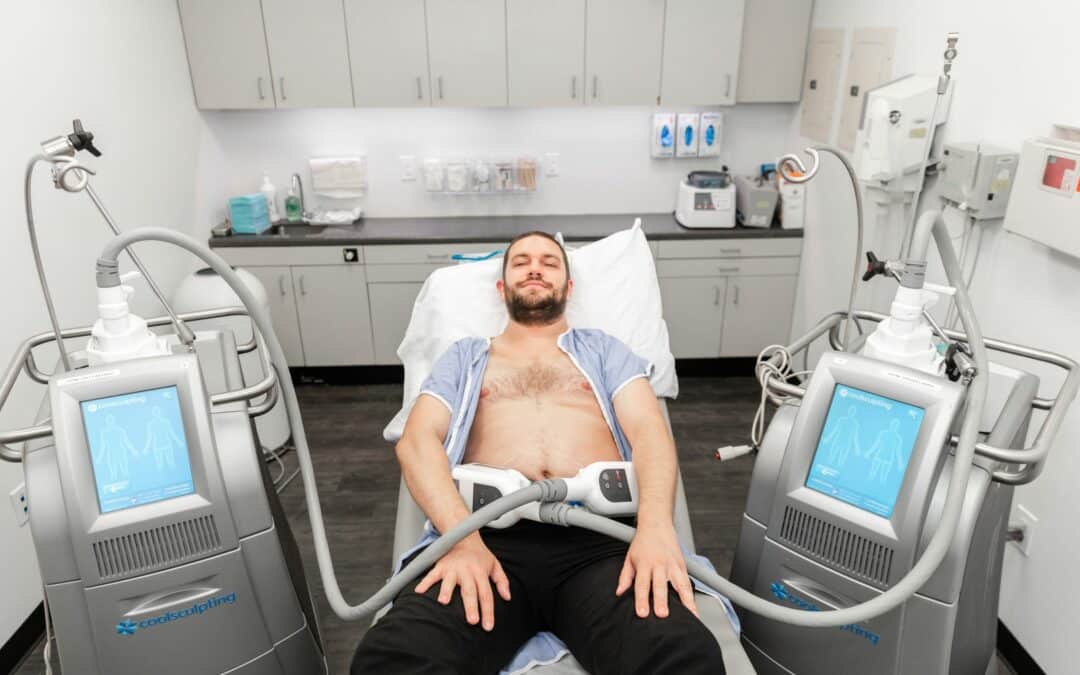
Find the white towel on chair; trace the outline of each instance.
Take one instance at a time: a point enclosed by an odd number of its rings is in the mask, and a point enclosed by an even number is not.
[[[356,156],[352,157],[325,157],[309,159],[312,187],[316,194],[339,199],[362,197],[367,189],[367,173],[366,156]]]

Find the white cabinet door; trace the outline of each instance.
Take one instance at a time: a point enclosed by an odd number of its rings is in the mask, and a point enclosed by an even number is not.
[[[307,366],[363,365],[374,363],[374,355],[365,272],[362,265],[330,265],[326,266],[298,266],[292,268],[294,285],[298,298],[297,304],[303,340],[305,362]]]
[[[244,268],[259,280],[264,287],[268,297],[273,327],[285,354],[289,366],[301,366],[305,365],[291,271],[289,267],[279,266],[250,266]]]
[[[721,356],[757,356],[764,347],[773,344],[788,344],[797,282],[797,275],[778,276],[738,276],[728,279],[727,294],[723,317]]]
[[[375,355],[375,364],[401,364],[396,352],[406,332],[411,316],[414,304],[423,284],[418,282],[405,283],[371,283],[368,287],[370,301]]]
[[[424,0],[345,0],[345,11],[352,71],[354,99],[357,106],[383,106],[402,107],[431,105],[425,9]]]
[[[739,67],[737,102],[799,102],[806,56],[813,0],[746,0]]]
[[[179,0],[178,5],[197,106],[202,109],[228,109],[273,108],[275,104],[263,25],[263,16],[259,0]]]
[[[724,301],[727,280],[722,277],[699,277],[695,278],[659,278],[663,309],[663,315],[668,328],[671,350],[675,358],[717,358],[720,354],[721,331],[723,327]]]
[[[344,13],[341,0],[306,0],[302,3],[291,0],[262,0],[268,49],[279,108],[302,107],[351,107],[353,103]]]
[[[665,0],[588,0],[586,20],[586,101],[591,104],[626,105],[657,105],[660,92],[661,59]]]
[[[585,23],[585,0],[507,0],[507,32],[509,104],[513,106],[573,105],[582,103],[584,95]]]
[[[667,0],[664,38],[661,101],[664,105],[679,104],[734,104],[739,68],[740,45],[742,37],[744,0]]]
[[[433,90],[431,99],[438,106],[505,106],[507,102],[506,73],[506,31],[505,0],[427,0],[428,49]]]

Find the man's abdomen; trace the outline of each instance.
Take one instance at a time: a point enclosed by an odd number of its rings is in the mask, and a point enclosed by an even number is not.
[[[581,468],[593,462],[621,459],[614,438],[595,401],[590,406],[579,403],[565,404],[533,399],[523,399],[494,404],[481,402],[469,438],[464,460],[517,470],[527,477],[535,480],[556,476],[572,476]]]

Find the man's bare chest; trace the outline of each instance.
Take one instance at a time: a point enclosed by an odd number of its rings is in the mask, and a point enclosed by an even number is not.
[[[484,374],[480,395],[482,403],[531,400],[539,402],[550,400],[591,400],[594,396],[590,383],[578,368],[564,355],[561,359],[535,359],[523,361],[494,360],[488,364]]]

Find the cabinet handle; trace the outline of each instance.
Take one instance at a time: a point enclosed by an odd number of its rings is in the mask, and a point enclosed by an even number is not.
[[[720,306],[720,289],[719,285],[715,285],[714,288],[715,292],[714,299],[714,306]]]
[[[721,267],[716,269],[718,273],[738,273],[740,268],[736,267]]]
[[[423,97],[422,82],[421,76],[417,76],[416,78],[417,96],[418,100],[422,100]]]
[[[442,261],[449,260],[449,254],[437,254],[429,253],[426,258],[431,261]]]
[[[593,86],[592,99],[596,99],[598,95],[598,76],[594,74],[593,81]]]
[[[721,248],[720,250],[721,254],[737,254],[741,253],[741,248]]]
[[[258,96],[260,100],[265,100],[265,96],[263,88],[263,79],[260,75],[257,79],[257,84]]]
[[[281,97],[283,101],[287,99],[285,90],[285,86],[284,75],[279,78],[281,94]]]
[[[571,98],[576,100],[577,92],[577,80],[576,75],[573,75],[571,79]]]
[[[734,288],[734,295],[733,304],[738,306],[739,302],[739,292],[740,290],[738,285],[736,284]]]
[[[440,75],[437,80],[438,85],[439,99],[442,100],[444,99],[443,82],[443,77]]]
[[[730,73],[725,75],[725,90],[724,97],[727,98],[730,96],[732,77]]]
[[[278,275],[278,283],[280,295],[283,297],[286,295],[286,291],[284,281],[284,275]]]
[[[302,296],[306,296],[306,290],[304,280],[304,275],[300,275],[299,279],[299,283],[300,291]]]

